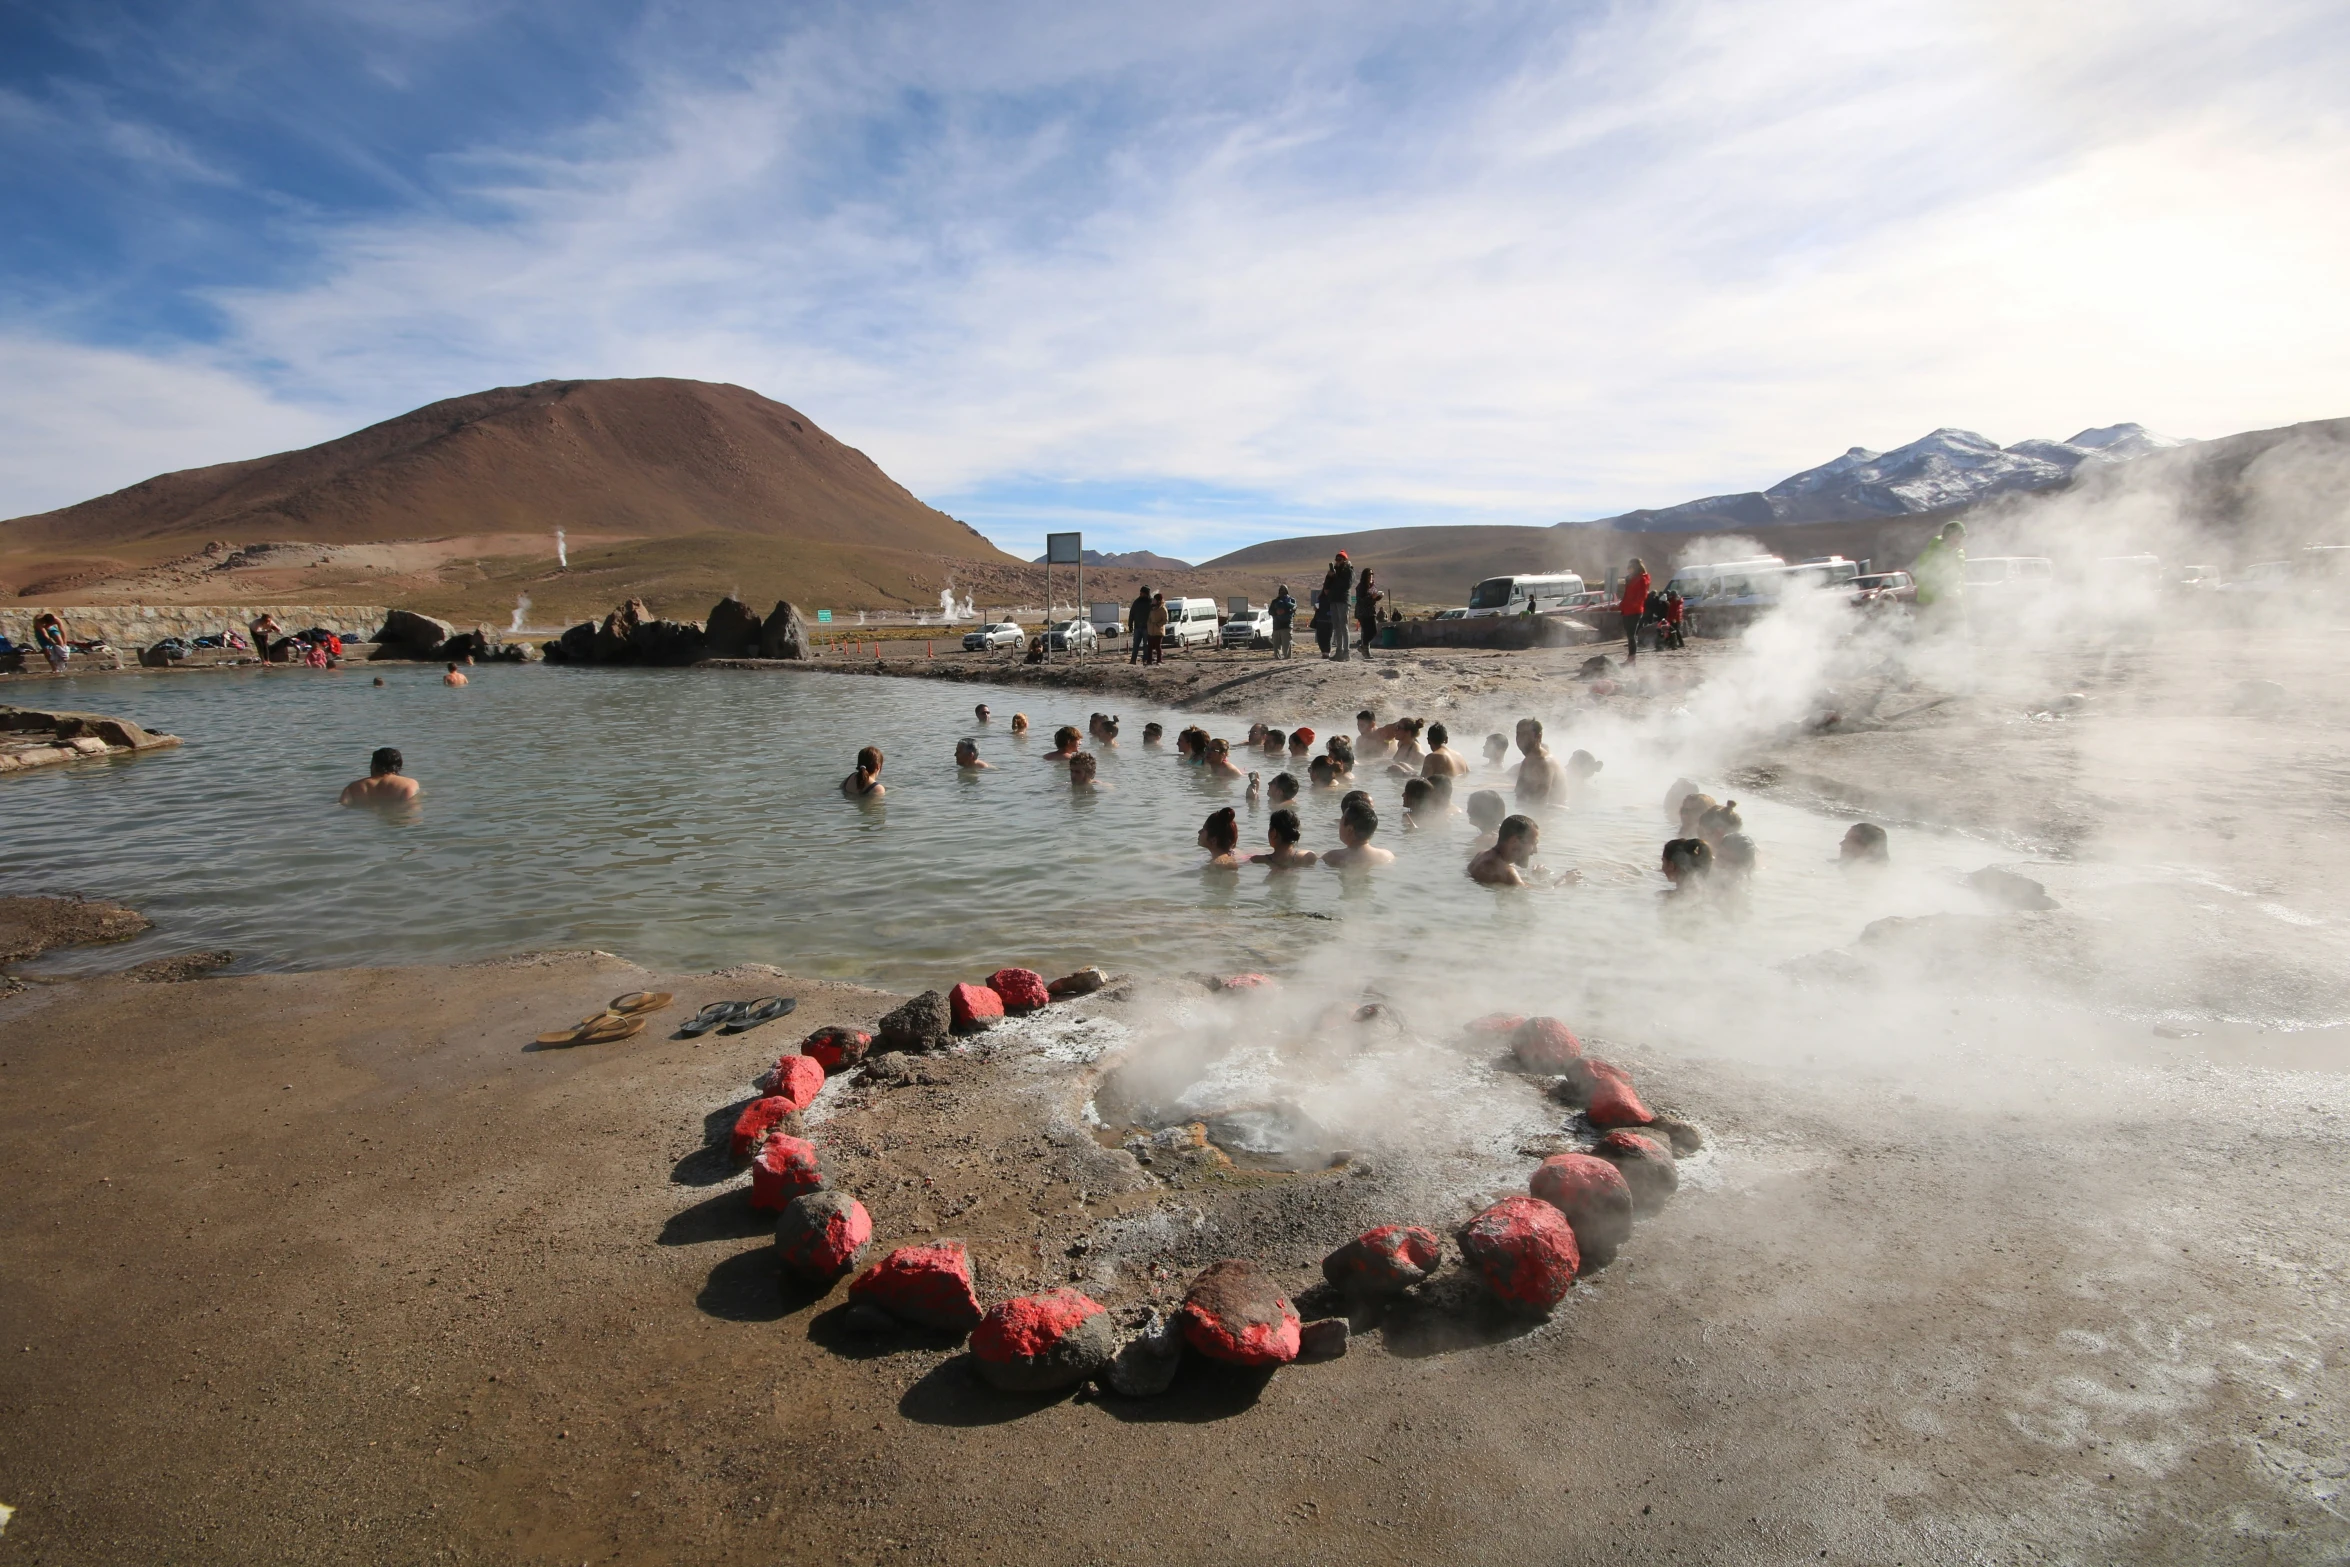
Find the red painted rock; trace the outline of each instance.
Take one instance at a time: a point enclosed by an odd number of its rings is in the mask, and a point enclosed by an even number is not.
[[[1271,988],[1275,982],[1268,976],[1261,973],[1250,972],[1220,978],[1214,982],[1214,988],[1221,991],[1244,991]]]
[[[968,1030],[982,1027],[1006,1015],[1003,999],[989,986],[963,983],[952,987],[948,996],[952,1027],[957,1030]]]
[[[776,1132],[767,1137],[752,1160],[751,1202],[754,1207],[774,1211],[781,1211],[796,1197],[822,1189],[822,1179],[814,1146],[806,1140]]]
[[[1333,1251],[1321,1264],[1326,1279],[1341,1290],[1360,1295],[1386,1295],[1398,1293],[1420,1282],[1441,1263],[1441,1240],[1433,1231],[1413,1226],[1389,1225],[1375,1228]]]
[[[1546,1158],[1529,1181],[1532,1195],[1558,1208],[1574,1230],[1580,1252],[1595,1261],[1604,1261],[1630,1235],[1634,1221],[1631,1190],[1623,1174],[1611,1162],[1591,1155],[1569,1152]]]
[[[1605,1128],[1644,1126],[1655,1120],[1654,1113],[1640,1100],[1627,1073],[1610,1063],[1585,1057],[1568,1068],[1567,1073],[1584,1105],[1587,1116],[1594,1126]]]
[[[731,1157],[737,1164],[751,1159],[768,1137],[803,1106],[786,1096],[768,1096],[754,1101],[741,1112],[730,1134],[729,1151]]]
[[[817,1030],[802,1043],[801,1054],[817,1062],[826,1074],[838,1074],[863,1062],[873,1042],[873,1035],[864,1031],[836,1025]]]
[[[1051,981],[1047,987],[1050,997],[1058,999],[1094,993],[1109,984],[1109,977],[1100,967],[1089,967]]]
[[[757,1080],[756,1085],[764,1095],[792,1100],[794,1109],[804,1109],[815,1097],[825,1079],[825,1068],[813,1058],[803,1053],[783,1056]]]
[[[1299,1353],[1301,1318],[1270,1275],[1251,1260],[1229,1259],[1212,1264],[1195,1281],[1187,1293],[1180,1314],[1185,1339],[1191,1348],[1213,1359],[1248,1367],[1278,1366],[1293,1361]]]
[[[854,1267],[872,1238],[873,1224],[867,1211],[857,1199],[830,1191],[818,1191],[795,1197],[784,1207],[775,1238],[781,1264],[787,1271],[813,1282],[829,1282]]]
[[[980,1377],[1001,1390],[1017,1392],[1050,1392],[1082,1382],[1105,1371],[1120,1346],[1106,1309],[1076,1288],[1058,1288],[1039,1295],[1009,1299],[989,1309],[972,1334],[970,1345]]]
[[[1568,1293],[1582,1262],[1574,1231],[1556,1206],[1531,1196],[1512,1196],[1493,1205],[1472,1218],[1459,1233],[1461,1249],[1499,1299],[1516,1309],[1547,1313]]]
[[[1645,1218],[1661,1210],[1678,1188],[1678,1171],[1669,1146],[1651,1134],[1629,1130],[1610,1131],[1594,1149],[1597,1156],[1615,1165],[1627,1181],[1635,1214]]]
[[[1582,1047],[1576,1035],[1560,1020],[1547,1017],[1529,1017],[1511,1035],[1512,1052],[1519,1065],[1529,1071],[1554,1074],[1567,1071],[1569,1062],[1581,1057]]]
[[[1522,1015],[1495,1012],[1479,1017],[1467,1025],[1467,1031],[1473,1035],[1512,1035],[1528,1020]]]
[[[1000,998],[1004,1010],[1011,1013],[1023,1013],[1046,1006],[1051,998],[1044,977],[1035,971],[1013,967],[1003,969],[990,976],[987,985]]]
[[[960,1241],[940,1241],[933,1244],[898,1247],[859,1275],[849,1288],[852,1302],[874,1306],[901,1320],[959,1334],[978,1324],[983,1314],[974,1290],[968,1253]]]

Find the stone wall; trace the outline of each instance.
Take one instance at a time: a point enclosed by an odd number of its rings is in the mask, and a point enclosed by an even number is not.
[[[225,605],[185,606],[122,605],[80,606],[24,603],[0,608],[0,632],[19,644],[30,644],[32,619],[44,608],[52,609],[65,620],[69,636],[77,641],[99,636],[128,653],[175,634],[185,639],[243,628],[266,609],[288,633],[319,625],[346,637],[372,637],[388,614],[384,605]]]

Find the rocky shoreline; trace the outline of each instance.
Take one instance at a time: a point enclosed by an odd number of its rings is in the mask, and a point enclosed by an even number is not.
[[[122,757],[181,745],[179,737],[149,730],[127,720],[94,713],[0,706],[0,775],[110,756]]]

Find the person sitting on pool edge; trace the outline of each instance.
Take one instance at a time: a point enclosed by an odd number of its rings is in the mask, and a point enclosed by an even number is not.
[[[1271,813],[1268,828],[1269,852],[1251,856],[1251,863],[1263,864],[1277,870],[1309,866],[1317,863],[1318,855],[1298,847],[1302,832],[1300,821],[1294,809],[1282,808]]]
[[[1873,823],[1859,822],[1850,827],[1840,843],[1838,863],[1845,868],[1857,866],[1880,866],[1889,864],[1889,840],[1884,828]]]
[[[955,752],[956,766],[965,771],[992,770],[992,765],[981,759],[975,741],[969,738],[958,740]]]
[[[346,786],[339,796],[339,803],[346,806],[396,804],[415,800],[421,793],[421,784],[403,774],[404,760],[401,751],[383,746],[372,753],[369,776]]]
[[[1055,749],[1043,757],[1043,761],[1065,763],[1079,753],[1080,733],[1075,726],[1063,725],[1056,730],[1053,737]]]
[[[841,782],[841,793],[852,798],[878,798],[886,794],[886,790],[879,780],[884,758],[880,748],[869,746],[859,749],[856,759],[856,770]]]
[[[1072,791],[1080,793],[1106,792],[1114,786],[1097,782],[1098,758],[1092,753],[1080,751],[1069,757],[1069,774]]]
[[[1209,851],[1210,857],[1203,869],[1236,869],[1247,862],[1237,852],[1239,833],[1236,813],[1232,807],[1225,807],[1209,814],[1196,837],[1199,846]]]
[[[1324,853],[1322,864],[1343,869],[1362,868],[1392,864],[1395,858],[1392,852],[1370,843],[1378,828],[1378,816],[1368,795],[1350,796],[1342,805],[1339,826],[1342,848]]]
[[[1539,828],[1531,817],[1513,813],[1499,824],[1493,845],[1468,862],[1467,874],[1482,885],[1522,887],[1531,884],[1526,872],[1539,841]]]

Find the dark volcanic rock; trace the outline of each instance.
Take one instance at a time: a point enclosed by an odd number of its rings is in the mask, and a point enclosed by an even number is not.
[[[1152,1310],[1142,1328],[1120,1348],[1109,1369],[1106,1380],[1113,1391],[1131,1397],[1148,1397],[1164,1393],[1172,1382],[1181,1360],[1183,1341],[1179,1323]]]
[[[758,646],[759,656],[769,659],[807,659],[810,655],[810,645],[805,623],[796,608],[787,601],[778,601],[761,628]]]
[[[383,626],[378,631],[370,658],[385,660],[401,659],[420,660],[433,658],[456,631],[452,624],[405,609],[394,609],[388,612]]]
[[[583,622],[568,629],[558,639],[542,644],[542,654],[549,662],[568,663],[587,663],[593,660],[596,646],[597,628],[593,622]]]
[[[486,635],[478,630],[453,634],[438,646],[432,656],[441,661],[463,663],[470,659],[476,662],[487,662],[493,658],[495,651]]]
[[[1300,1331],[1300,1348],[1298,1359],[1302,1362],[1321,1362],[1343,1357],[1346,1352],[1350,1334],[1349,1323],[1345,1318],[1325,1318],[1303,1324]]]
[[[1248,1367],[1279,1366],[1295,1359],[1299,1350],[1300,1317],[1269,1273],[1247,1259],[1229,1259],[1212,1264],[1193,1282],[1180,1311],[1185,1340],[1191,1348],[1214,1359]]]
[[[681,666],[696,662],[705,656],[706,642],[705,631],[699,623],[652,620],[638,627],[628,639],[628,661],[656,666]]]
[[[1330,1283],[1348,1294],[1373,1296],[1397,1294],[1422,1281],[1441,1264],[1441,1241],[1434,1232],[1415,1226],[1388,1225],[1375,1228],[1333,1251],[1323,1260],[1322,1271]]]
[[[857,1199],[828,1190],[799,1195],[786,1205],[777,1224],[776,1242],[780,1263],[790,1273],[812,1282],[827,1282],[854,1268],[872,1238],[873,1227],[869,1214]]]
[[[819,1029],[802,1042],[801,1051],[803,1055],[816,1061],[827,1074],[845,1071],[863,1062],[875,1039],[871,1033],[841,1025],[833,1025]]]
[[[970,1346],[980,1377],[1001,1390],[1017,1392],[1055,1391],[1089,1379],[1109,1368],[1118,1347],[1110,1317],[1101,1305],[1074,1288],[1060,1288],[1037,1295],[1010,1299],[990,1308],[972,1334]]]
[[[931,989],[909,1000],[883,1018],[879,1026],[879,1040],[884,1049],[921,1052],[942,1048],[950,1042],[951,1015],[945,996]]]
[[[722,600],[709,611],[705,631],[706,647],[708,656],[722,658],[757,656],[762,622],[744,603],[730,596]]]

